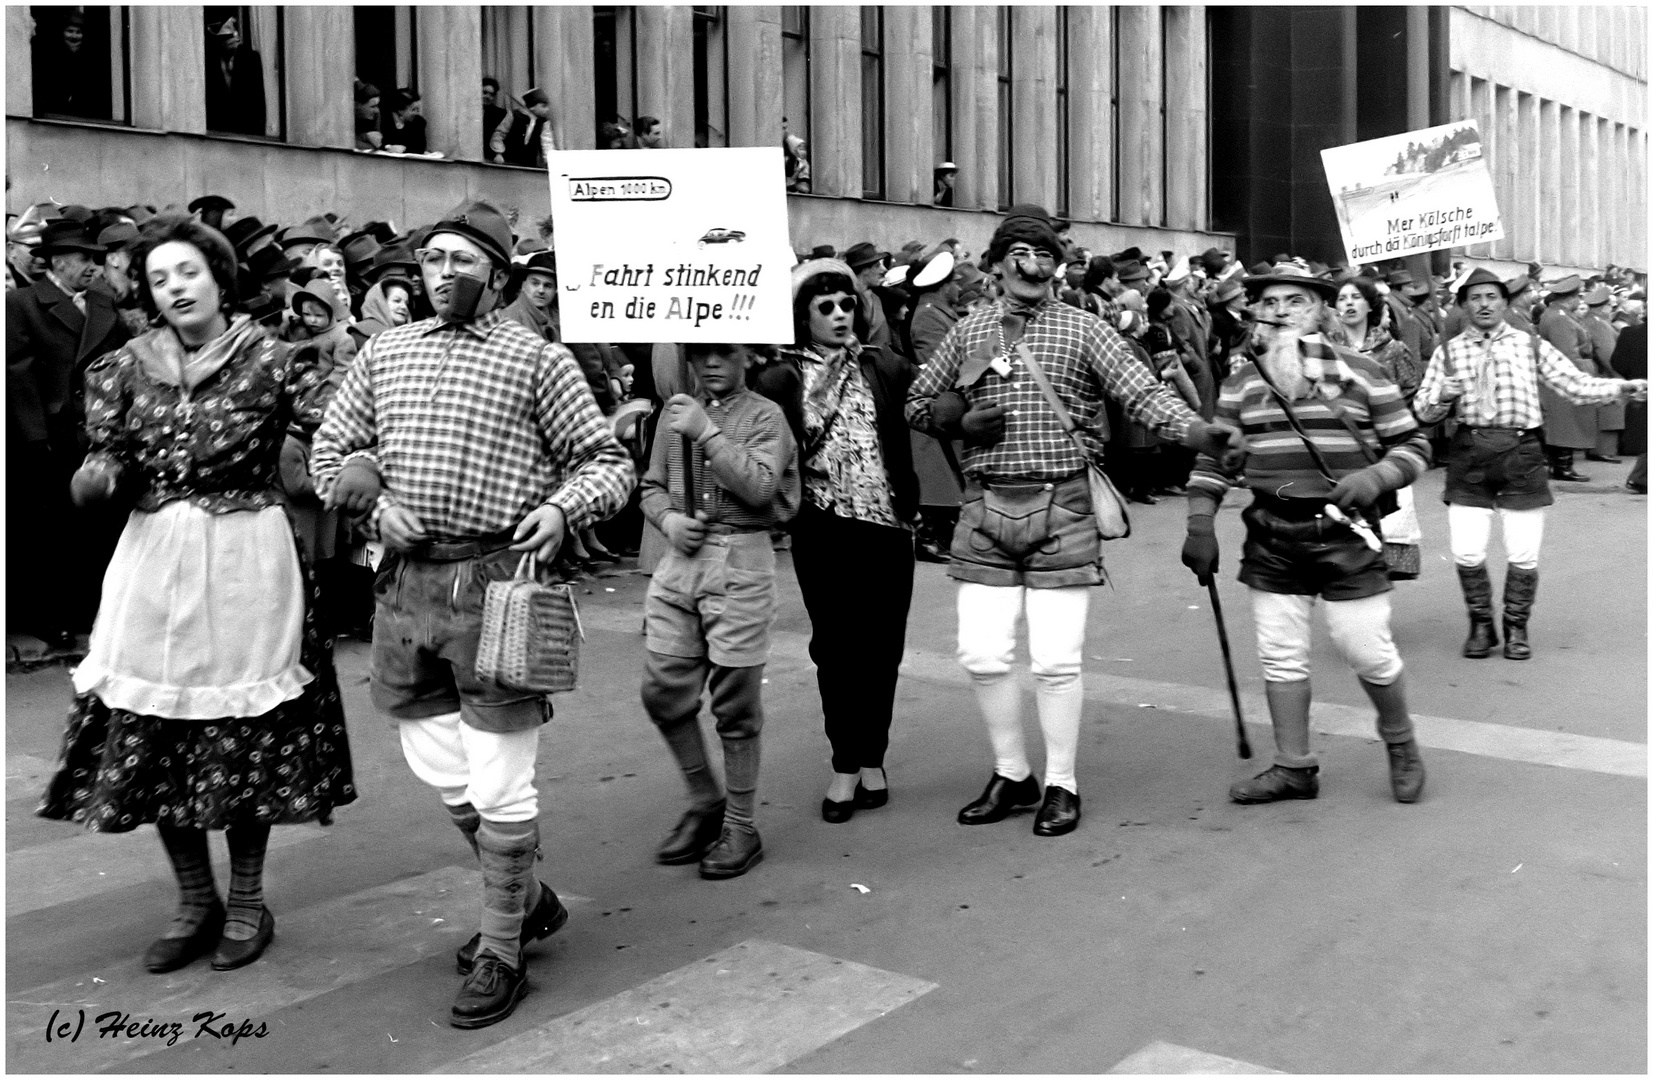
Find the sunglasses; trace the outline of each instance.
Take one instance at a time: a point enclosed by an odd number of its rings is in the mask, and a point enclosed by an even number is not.
[[[836,302],[826,298],[815,304],[815,309],[820,315],[825,316],[831,315],[836,308],[846,313],[853,312],[856,306],[856,300],[851,297],[846,297]]]

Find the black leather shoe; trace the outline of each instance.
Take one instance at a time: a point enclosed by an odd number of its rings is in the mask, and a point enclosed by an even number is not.
[[[1255,804],[1287,799],[1315,799],[1318,794],[1318,767],[1294,768],[1275,765],[1250,779],[1240,781],[1231,786],[1229,795],[1232,801],[1243,804]]]
[[[656,862],[663,865],[678,865],[698,861],[721,834],[726,803],[721,799],[710,807],[689,809],[683,816],[656,853]]]
[[[1051,786],[1046,788],[1043,802],[1037,814],[1032,832],[1038,836],[1059,836],[1073,831],[1077,826],[1081,817],[1080,806],[1081,800],[1079,795],[1058,786]]]
[[[1014,808],[1034,805],[1040,801],[1040,785],[1031,775],[1020,781],[1011,781],[995,772],[979,798],[962,809],[957,816],[959,823],[967,825],[989,824],[1003,820]]]
[[[244,940],[221,938],[211,962],[211,967],[218,971],[234,970],[252,963],[260,957],[272,940],[275,926],[273,916],[267,907],[261,909],[259,928],[252,938]]]
[[[755,830],[731,827],[726,825],[719,839],[701,860],[699,870],[701,877],[709,879],[725,879],[741,876],[762,859],[763,851],[761,839]]]
[[[858,780],[853,799],[853,806],[858,809],[873,809],[883,807],[888,803],[889,793],[887,787],[875,790],[867,788]]]
[[[821,805],[821,816],[824,821],[835,824],[849,821],[853,816],[857,804],[853,799],[841,802],[823,798]]]
[[[520,935],[520,944],[525,946],[532,941],[546,938],[564,926],[568,920],[569,913],[556,894],[544,883],[540,881],[541,897],[534,909],[525,914]],[[456,951],[456,966],[459,974],[469,974],[474,966],[475,956],[482,940],[479,932]]]
[[[166,973],[185,967],[213,949],[220,939],[225,917],[225,909],[221,905],[215,907],[191,935],[184,938],[161,938],[154,942],[145,953],[144,963],[150,973]]]
[[[472,971],[462,985],[452,1008],[450,1023],[457,1028],[474,1029],[491,1025],[509,1017],[528,989],[525,963],[513,968],[491,952],[485,952],[477,959]]]
[[[1552,469],[1551,478],[1558,481],[1577,482],[1588,482],[1591,478],[1587,475],[1579,473],[1570,467],[1563,469]]]

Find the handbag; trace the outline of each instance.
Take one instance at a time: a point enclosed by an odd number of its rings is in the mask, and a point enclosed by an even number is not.
[[[1103,470],[1099,466],[1079,435],[1077,425],[1024,342],[1017,342],[1015,350],[1032,375],[1065,431],[1078,449],[1086,465],[1086,471],[1093,515],[1101,540],[1121,539],[1130,536],[1130,523],[1124,499]]]
[[[579,643],[585,636],[570,584],[545,585],[537,580],[538,560],[530,553],[523,555],[512,578],[487,584],[475,669],[477,679],[511,690],[541,695],[574,690],[578,679]]]

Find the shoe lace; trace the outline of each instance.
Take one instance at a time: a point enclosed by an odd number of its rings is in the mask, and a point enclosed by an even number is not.
[[[491,954],[483,954],[477,960],[470,975],[466,979],[463,989],[483,995],[490,995],[494,993],[503,977],[504,962]]]

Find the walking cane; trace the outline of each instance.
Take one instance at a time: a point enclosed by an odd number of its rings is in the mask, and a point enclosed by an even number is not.
[[[693,453],[694,441],[689,435],[681,435],[685,505],[685,511],[689,517],[694,518],[697,510],[695,486]]]
[[[1227,633],[1215,576],[1211,575],[1206,582],[1214,614],[1236,726],[1238,756],[1242,759],[1251,759],[1252,752],[1245,728]]]

